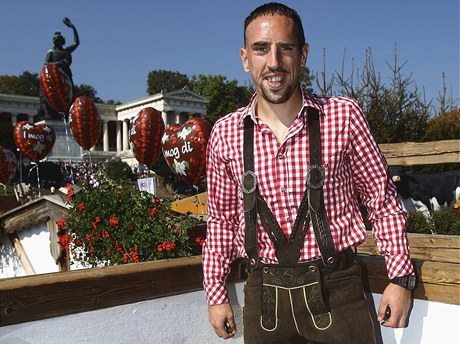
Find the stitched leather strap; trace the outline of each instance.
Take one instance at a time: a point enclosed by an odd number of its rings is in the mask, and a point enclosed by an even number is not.
[[[245,171],[242,183],[243,187],[244,209],[246,231],[245,236],[245,248],[249,258],[248,270],[255,270],[259,265],[259,258],[257,246],[257,213],[259,213],[262,222],[270,238],[274,244],[277,258],[280,264],[294,264],[298,262],[309,222],[311,217],[317,243],[325,266],[334,267],[337,261],[337,256],[328,223],[323,201],[322,188],[324,180],[324,173],[321,166],[321,157],[319,111],[309,106],[308,111],[310,158],[310,166],[306,181],[306,188],[298,211],[293,230],[288,241],[279,225],[259,191],[257,185],[257,178],[254,172],[254,124],[251,118],[247,117],[245,121],[244,138],[244,167]]]

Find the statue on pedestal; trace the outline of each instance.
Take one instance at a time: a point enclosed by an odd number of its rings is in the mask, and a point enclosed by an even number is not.
[[[62,35],[60,31],[56,31],[53,37],[53,48],[48,51],[45,58],[45,64],[56,64],[60,69],[64,73],[69,77],[72,85],[72,94],[75,94],[70,66],[72,62],[72,53],[80,44],[78,33],[75,27],[68,17],[64,17],[63,20],[64,24],[73,30],[74,38],[73,43],[66,47],[64,47],[65,43],[65,39]],[[62,119],[62,115],[57,112],[51,107],[50,107],[42,93],[40,91],[40,109],[39,113],[44,116],[45,119],[53,119],[58,120]]]

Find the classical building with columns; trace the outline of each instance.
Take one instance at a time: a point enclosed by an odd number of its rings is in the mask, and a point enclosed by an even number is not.
[[[50,120],[41,120],[37,114],[39,106],[39,97],[34,97],[0,94],[0,125],[4,128],[10,126],[12,131],[17,122],[26,120],[32,123],[45,122],[53,127],[56,132],[56,141],[52,151],[45,159],[49,161],[56,161],[60,160],[69,161],[103,161],[117,156],[131,165],[137,165],[137,161],[129,147],[129,136],[128,132],[130,120],[141,110],[146,107],[152,107],[161,112],[165,126],[172,124],[182,124],[190,118],[198,116],[205,117],[206,111],[207,99],[187,89],[168,92],[163,92],[119,105],[105,104],[96,104],[100,116],[102,120],[102,130],[98,142],[90,151],[85,151],[77,144],[64,120],[60,121]]]

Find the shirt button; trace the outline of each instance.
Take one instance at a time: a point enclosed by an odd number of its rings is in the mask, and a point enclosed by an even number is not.
[[[288,217],[286,218],[287,222],[290,222],[292,220],[290,219],[292,218]]]
[[[283,158],[282,154],[279,154],[278,157],[279,160],[282,160]]]
[[[284,192],[286,191],[284,187],[282,187],[281,190],[281,192],[285,193]]]

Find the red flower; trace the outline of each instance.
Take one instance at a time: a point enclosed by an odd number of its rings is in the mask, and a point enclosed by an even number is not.
[[[111,216],[109,222],[112,227],[116,227],[114,226],[118,225],[119,221],[115,216]]]
[[[70,244],[73,240],[72,236],[71,236],[67,234],[63,234],[59,236],[59,242],[61,246],[61,249],[66,252],[68,251],[69,247]]]
[[[67,200],[70,201],[72,200],[73,191],[74,191],[70,184],[66,184],[67,192]]]
[[[203,245],[205,240],[204,237],[197,237],[195,241],[201,246]]]
[[[158,209],[156,208],[152,208],[150,211],[150,217],[152,218],[156,216],[158,212]]]
[[[109,232],[107,231],[102,231],[101,236],[102,238],[106,238],[110,237]]]
[[[58,227],[60,230],[64,230],[66,229],[65,226],[65,222],[64,218],[61,218],[56,222]]]
[[[85,205],[82,201],[82,203],[81,203],[76,207],[81,211],[85,209]]]
[[[176,244],[173,242],[164,242],[160,244],[159,244],[157,248],[158,252],[163,252],[161,251],[165,250],[169,252],[175,249]]]
[[[115,240],[115,250],[118,252],[122,253],[123,251],[123,249],[119,243],[118,240]]]

